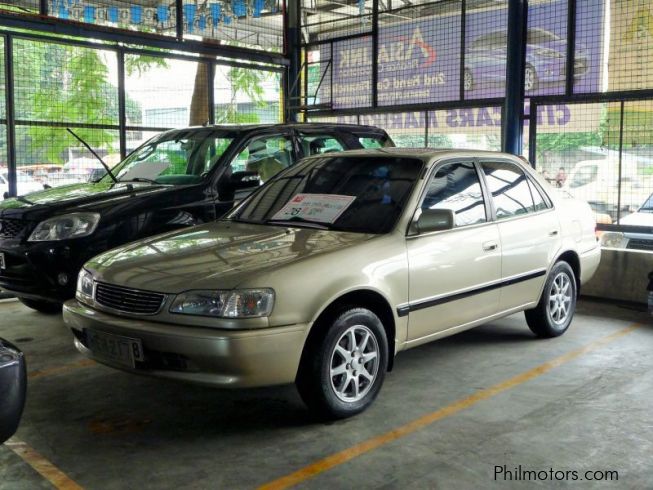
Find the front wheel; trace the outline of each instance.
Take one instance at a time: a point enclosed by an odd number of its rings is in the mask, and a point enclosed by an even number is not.
[[[296,382],[299,393],[309,408],[328,418],[345,418],[361,412],[371,405],[381,389],[388,363],[388,342],[382,323],[373,312],[362,308],[349,308],[337,314],[323,334],[310,342],[301,362]]]
[[[544,338],[556,337],[562,335],[569,327],[575,311],[577,291],[576,278],[568,262],[560,261],[555,264],[548,277],[538,305],[533,309],[525,311],[526,320],[529,327],[537,336]]]
[[[37,311],[44,314],[56,314],[61,312],[62,308],[62,304],[47,301],[31,299],[26,298],[18,297],[18,299],[21,303],[29,308]]]

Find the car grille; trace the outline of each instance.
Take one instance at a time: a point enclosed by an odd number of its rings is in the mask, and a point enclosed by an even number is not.
[[[18,236],[26,227],[27,223],[21,220],[11,219],[0,219],[0,238],[13,238]]]
[[[627,249],[645,250],[649,251],[653,251],[653,240],[639,239],[629,239],[627,246]]]
[[[95,300],[98,304],[118,311],[142,315],[149,315],[157,313],[160,309],[165,299],[165,294],[127,288],[119,286],[103,283],[96,283]]]

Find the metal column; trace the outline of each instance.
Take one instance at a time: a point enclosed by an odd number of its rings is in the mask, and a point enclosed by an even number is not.
[[[508,33],[507,40],[508,44],[506,74],[506,92],[502,118],[502,150],[509,153],[520,155],[522,151],[523,119],[524,107],[524,75],[526,44],[526,32],[528,4],[528,0],[509,0],[508,15]]]
[[[16,151],[15,117],[14,98],[14,82],[13,59],[13,40],[11,36],[5,36],[5,57],[4,61],[5,65],[5,81],[6,125],[8,176],[8,195],[13,197],[17,195],[17,174]]]
[[[302,84],[299,81],[301,70],[301,43],[300,4],[301,0],[287,0],[286,23],[287,28],[286,47],[286,54],[289,60],[287,82],[284,87],[284,100],[287,107],[286,116],[287,122],[296,122],[298,115],[298,107],[301,101],[301,88]]]

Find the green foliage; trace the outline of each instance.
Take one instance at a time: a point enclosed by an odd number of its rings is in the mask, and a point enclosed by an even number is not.
[[[267,102],[263,99],[264,95],[264,89],[262,85],[265,81],[269,80],[275,75],[269,72],[236,67],[231,67],[226,75],[231,87],[231,100],[227,107],[216,113],[216,122],[224,124],[254,124],[260,122],[260,116],[254,112],[244,113],[238,111],[237,100],[238,95],[243,94],[254,103],[255,107],[259,109],[264,109],[268,107]]]
[[[601,133],[593,132],[571,132],[569,133],[542,133],[537,135],[537,152],[538,156],[544,155],[545,153],[550,151],[563,152],[589,146],[599,146],[603,143]]]

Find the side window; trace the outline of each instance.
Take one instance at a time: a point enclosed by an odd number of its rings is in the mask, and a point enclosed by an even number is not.
[[[441,166],[432,177],[429,183],[426,195],[422,204],[422,209],[452,209],[455,214],[455,227],[487,222],[486,210],[480,183],[479,177],[472,163],[453,163]]]
[[[282,170],[293,164],[292,142],[288,137],[278,136],[273,136],[254,139],[249,142],[245,148],[241,151],[231,163],[231,172],[248,171],[257,171],[263,183],[268,180]]]
[[[343,146],[338,139],[332,136],[322,135],[310,135],[302,134],[300,137],[301,144],[303,149],[303,154],[307,156],[335,152],[344,150]]]
[[[482,165],[486,178],[489,189],[492,194],[498,220],[510,218],[515,216],[533,212],[535,208],[529,185],[528,180],[523,171],[513,164],[501,162],[484,162]]]
[[[368,149],[380,148],[389,147],[393,146],[390,141],[388,137],[382,136],[360,136],[358,138],[360,143],[363,148]]]
[[[529,189],[530,188],[534,203],[534,208],[535,212],[544,210],[550,207],[547,202],[542,195],[538,187],[528,178]]]

